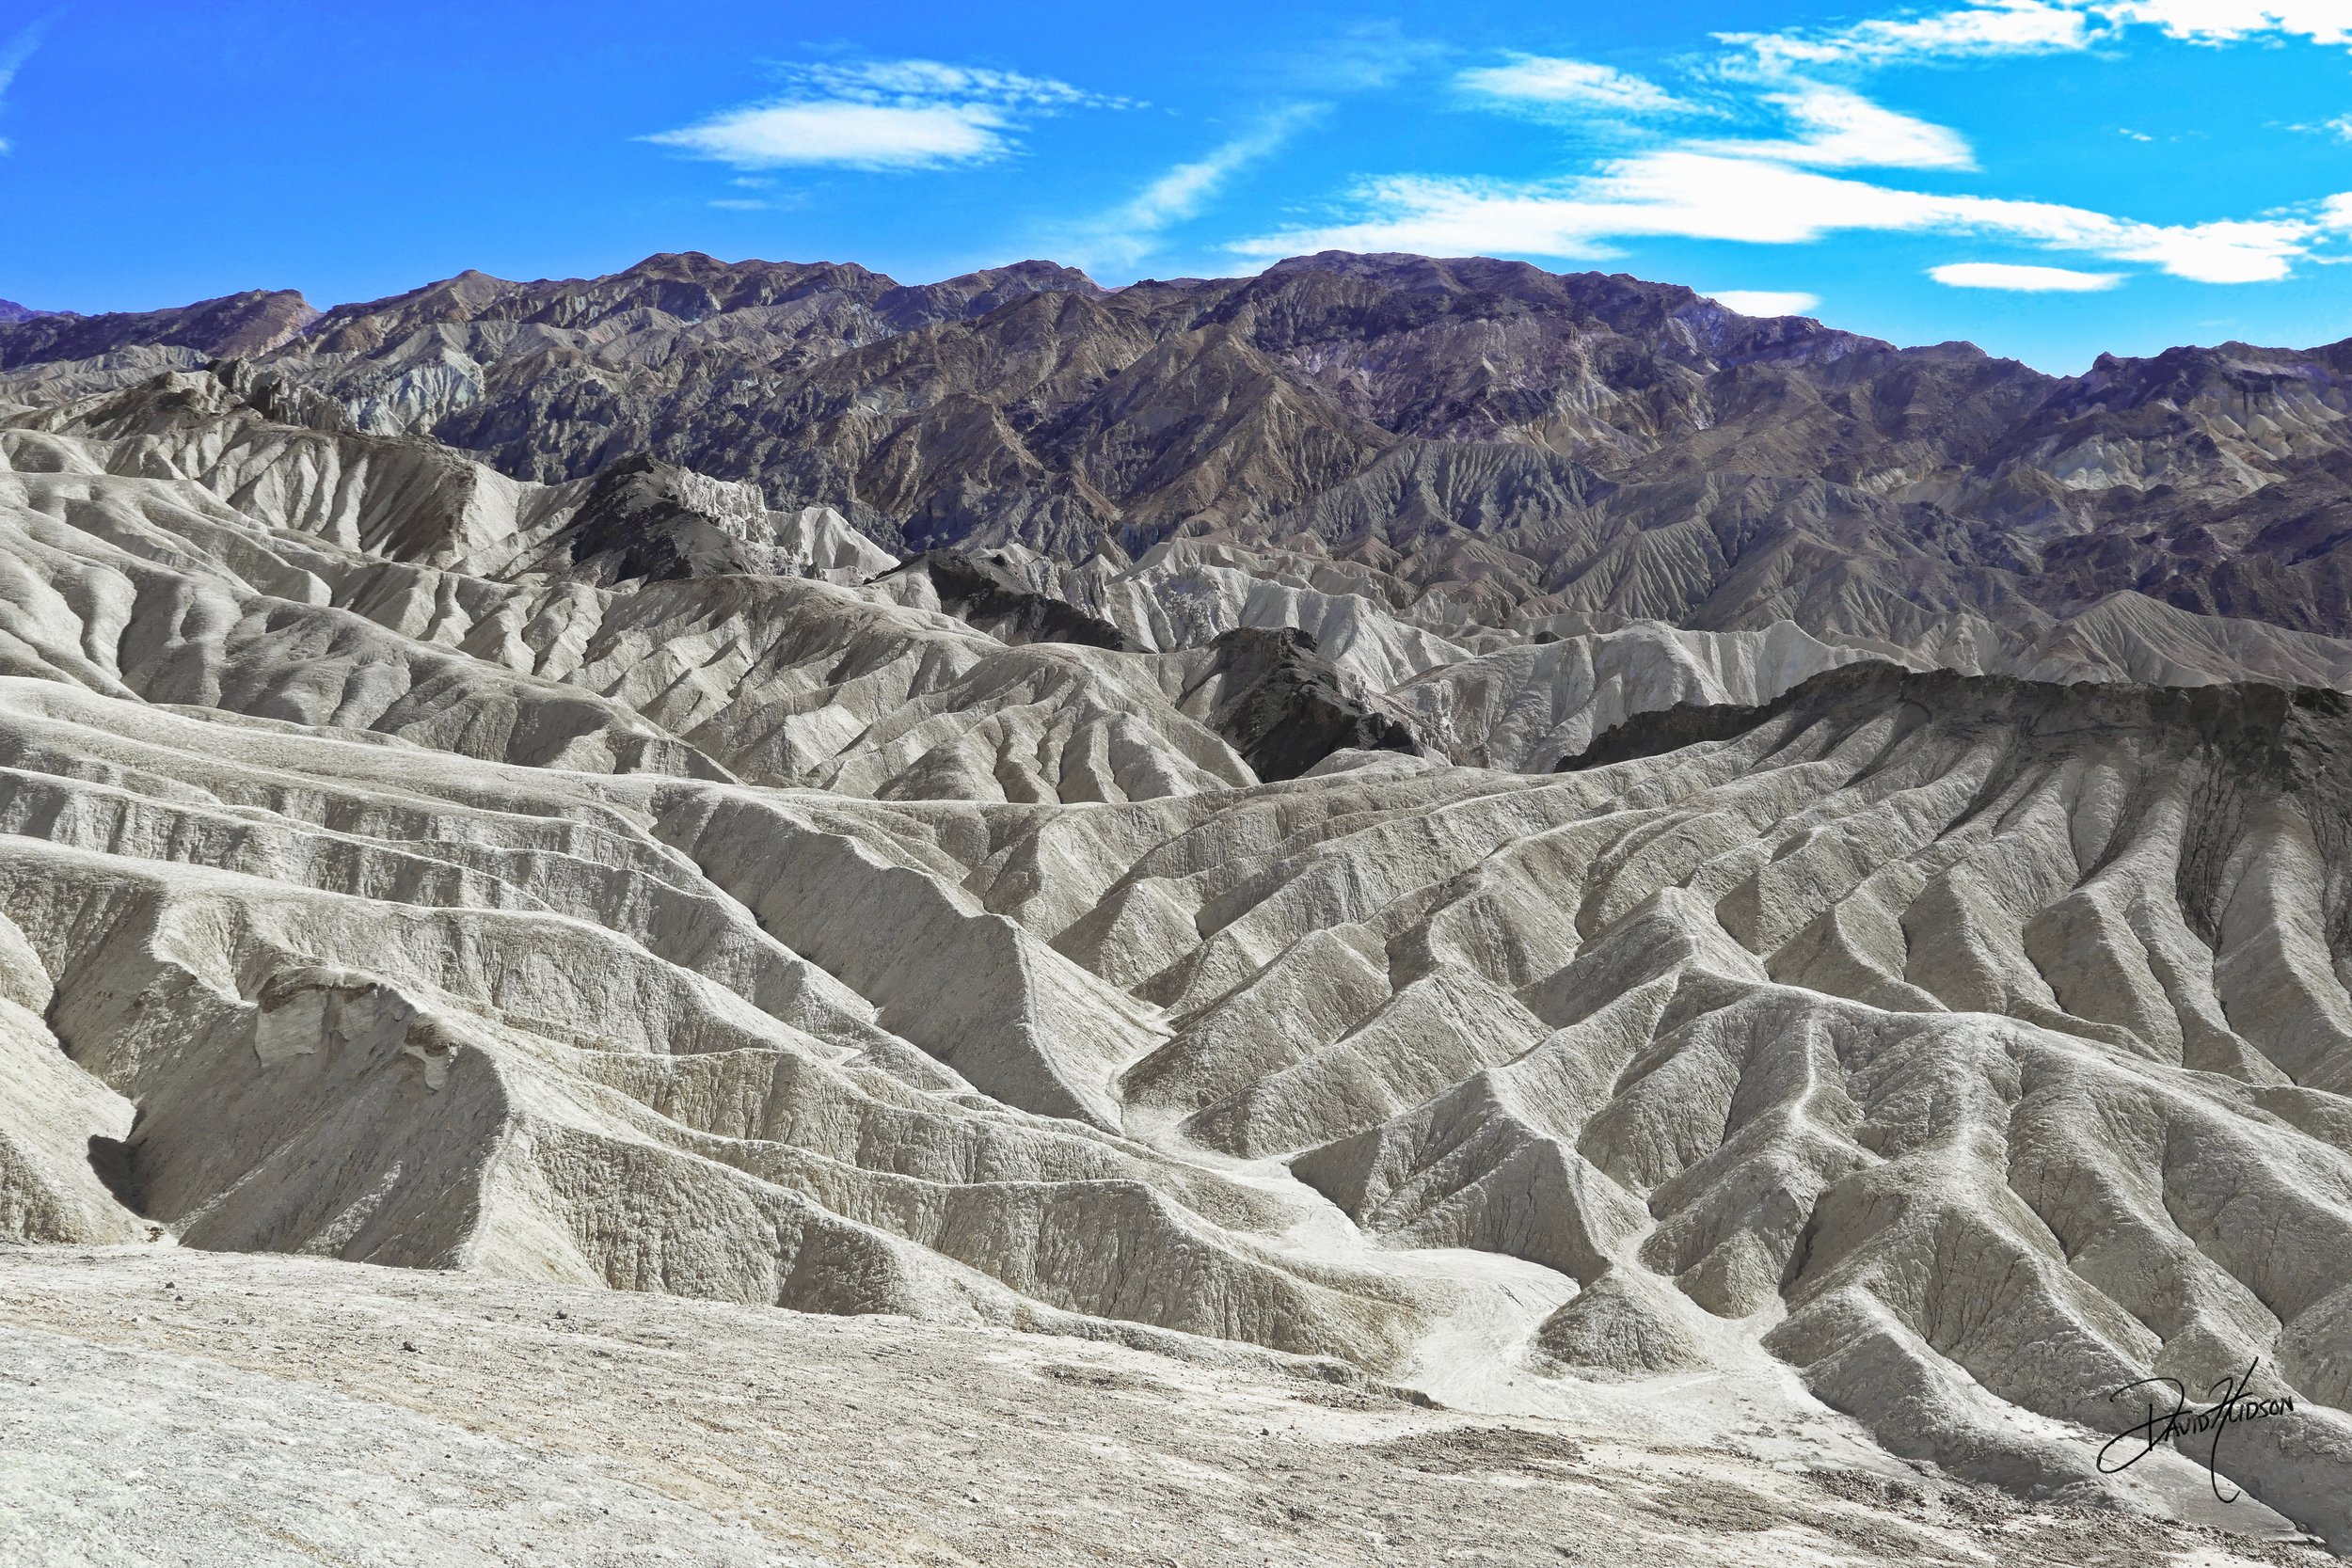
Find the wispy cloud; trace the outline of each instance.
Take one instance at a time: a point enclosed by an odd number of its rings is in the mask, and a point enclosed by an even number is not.
[[[2041,0],[1999,0],[1996,4],[1969,6],[1924,15],[1867,20],[1841,28],[1800,32],[1717,34],[1717,40],[1757,69],[1772,72],[1836,65],[1876,65],[1915,58],[1979,56],[2072,51],[2089,48],[2096,37],[2092,20],[2075,6]]]
[[[1992,236],[2050,249],[2150,264],[2181,277],[2217,283],[2258,282],[2281,277],[2325,227],[2317,215],[2161,227],[2060,204],[1902,189],[1755,159],[1669,149],[1610,162],[1595,175],[1563,182],[1522,183],[1408,176],[1370,181],[1356,192],[1362,215],[1343,224],[1288,230],[1239,243],[1243,254],[1269,257],[1331,248],[1456,255],[1480,252],[1590,259],[1615,254],[1610,242],[1628,237],[1672,237],[1781,245],[1809,243],[1841,231],[1931,232]]]
[[[1456,85],[1472,94],[1507,104],[1549,107],[1563,106],[1632,116],[1675,115],[1700,112],[1700,105],[1671,94],[1647,79],[1600,64],[1566,58],[1519,54],[1512,56],[1509,64],[1466,70],[1455,76]]]
[[[52,13],[38,19],[10,37],[5,44],[0,44],[0,102],[4,102],[7,94],[20,70],[39,46],[56,14]],[[4,138],[0,138],[0,155],[8,152],[11,145]]]
[[[952,99],[985,101],[1008,105],[1028,104],[1054,107],[1130,107],[1133,100],[1092,92],[1056,79],[985,68],[968,67],[924,59],[802,65],[787,69],[786,78],[827,96],[870,102]]]
[[[1451,53],[1446,44],[1407,34],[1395,21],[1384,20],[1353,24],[1307,46],[1285,50],[1273,91],[1304,95],[1342,95],[1388,87]]]
[[[641,138],[745,169],[829,166],[899,171],[987,162],[1007,154],[1026,117],[1082,107],[1130,107],[1130,100],[1091,93],[1064,82],[1013,72],[915,59],[794,67],[787,73],[787,92],[777,100],[725,112],[691,126]]]
[[[1872,66],[1916,60],[2078,52],[2116,41],[2132,26],[2150,26],[2177,40],[2217,45],[2266,36],[2298,38],[2321,44],[2352,44],[2352,9],[2342,0],[1983,0],[1979,3],[1899,17],[1870,19],[1842,27],[1798,31],[1718,34],[1717,40],[1734,49],[1752,69],[1766,72],[1816,70],[1836,65]]]
[[[1819,295],[1800,291],[1715,291],[1709,297],[1731,309],[1745,315],[1760,317],[1772,317],[1804,315],[1816,309],[1820,302]]]
[[[1909,169],[1942,173],[1978,170],[1971,145],[1959,132],[1891,108],[1841,81],[1874,67],[1908,61],[2088,49],[2138,26],[2208,45],[2262,36],[2352,42],[2352,0],[1976,0],[1809,32],[1721,34],[1716,55],[1678,67],[1699,87],[1696,100],[1650,80],[1588,62],[1524,55],[1460,74],[1456,84],[1504,107],[1549,100],[1610,124],[1635,149],[1565,178],[1520,180],[1401,174],[1359,181],[1333,222],[1300,224],[1235,243],[1236,253],[1267,258],[1329,248],[1512,254],[1587,261],[1615,256],[1620,241],[1659,237],[1798,245],[1849,231],[1980,237],[2102,261],[2136,263],[2187,279],[2228,285],[2284,278],[2301,260],[2329,261],[2352,230],[2332,198],[2217,222],[2157,224],[2065,204],[1924,189],[1835,171]],[[2123,275],[2056,266],[1956,262],[1934,275],[1948,286],[2043,290],[2109,288]],[[1757,135],[1700,136],[1659,121],[1672,106],[1703,100],[1711,113],[1756,123]]]
[[[1009,119],[1000,110],[982,104],[882,105],[840,102],[774,104],[733,111],[693,126],[644,138],[740,167],[838,165],[867,169],[903,170],[988,160],[1006,152]]]
[[[1972,169],[1976,162],[1967,142],[1957,132],[1882,106],[1847,88],[1803,82],[1792,91],[1770,94],[1763,100],[1787,114],[1799,134],[1788,139],[1692,143],[1699,150],[1817,166]]]
[[[5,94],[24,63],[37,48],[47,26],[47,19],[42,19],[18,31],[0,49],[0,94]]]
[[[1276,152],[1295,132],[1326,112],[1326,104],[1295,103],[1276,108],[1245,132],[1217,146],[1201,158],[1173,166],[1116,208],[1061,236],[1053,248],[1087,269],[1118,273],[1133,267],[1157,248],[1167,230],[1199,215],[1234,174]]]
[[[1938,282],[1951,287],[2028,293],[2080,293],[2102,292],[2115,288],[2123,280],[2122,274],[2110,272],[2088,272],[2051,266],[1983,262],[1964,262],[1940,265],[1929,269],[1928,276]]]
[[[809,199],[805,192],[785,191],[751,197],[711,198],[706,205],[717,210],[738,212],[784,212],[797,210],[806,206]]]

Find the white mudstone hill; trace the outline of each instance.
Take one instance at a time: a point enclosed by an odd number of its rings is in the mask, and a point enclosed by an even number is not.
[[[2314,641],[2301,684],[2256,685],[2126,653],[2173,634],[2126,605],[2095,625],[2111,678],[2065,686],[1938,652],[1771,629],[1430,625],[1374,578],[1205,542],[1070,570],[1018,553],[903,567],[840,518],[651,462],[549,486],[517,482],[427,442],[277,424],[201,372],[17,410],[0,430],[0,1239],[46,1248],[200,1250],[464,1272],[517,1293],[583,1287],[1099,1341],[1229,1369],[1279,1368],[1470,1410],[1922,1470],[2034,1501],[2352,1540],[2352,712]],[[2199,1389],[2250,1364],[2292,1415],[2231,1426],[2211,1483],[2195,1444],[2104,1474],[2117,1387],[2162,1375]]]

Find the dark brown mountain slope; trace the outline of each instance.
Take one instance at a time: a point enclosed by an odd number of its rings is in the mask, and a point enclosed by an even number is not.
[[[427,434],[540,481],[581,477],[635,453],[763,486],[776,504],[832,503],[894,550],[1025,544],[1071,562],[1194,533],[1302,548],[1376,567],[1478,620],[1615,625],[1643,616],[1720,630],[1790,619],[1824,635],[1903,642],[2032,639],[2123,592],[2185,610],[2338,636],[2352,632],[2343,523],[2352,500],[2352,349],[2186,348],[2056,379],[1956,342],[1907,350],[1796,318],[1748,319],[1680,287],[1494,261],[1327,254],[1283,261],[1258,277],[1144,283],[1107,293],[1075,271],[1036,261],[911,289],[856,265],[742,262],[662,255],[604,278],[513,283],[471,273],[389,299],[336,308],[294,336],[213,334],[238,387],[277,417],[366,432]],[[151,317],[0,324],[0,365],[46,363],[136,342],[194,342],[212,305]]]
[[[34,364],[92,357],[126,347],[176,345],[215,356],[261,354],[286,343],[319,316],[297,291],[249,291],[177,309],[89,316],[29,311],[18,306],[0,310],[0,371]]]

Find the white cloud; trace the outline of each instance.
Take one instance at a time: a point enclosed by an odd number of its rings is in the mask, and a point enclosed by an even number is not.
[[[791,89],[782,101],[724,112],[695,125],[641,138],[746,169],[789,166],[837,166],[878,170],[906,170],[989,161],[1009,151],[1023,114],[1047,114],[1073,107],[1132,107],[1132,101],[1094,94],[1057,80],[925,59],[796,67],[786,73]]]
[[[1352,193],[1352,214],[1238,241],[1234,252],[1266,258],[1329,248],[1458,255],[1476,252],[1585,260],[1613,256],[1620,242],[1647,236],[1793,245],[1849,231],[1981,237],[2102,262],[2136,263],[2188,279],[2228,285],[2281,279],[2299,262],[2334,261],[2339,237],[2352,237],[2352,195],[2248,218],[2161,225],[2059,203],[1908,188],[1845,172],[1868,169],[1975,170],[1974,152],[1961,133],[1894,109],[1824,76],[1906,61],[2089,50],[2139,27],[2206,44],[2263,37],[2352,43],[2352,0],[1968,0],[1944,8],[1801,33],[1717,34],[1724,53],[1689,70],[1709,85],[1703,113],[1778,116],[1782,135],[1648,137],[1646,150],[1597,164],[1580,177],[1521,181],[1401,174],[1362,182]],[[1590,62],[1521,55],[1509,63],[1461,73],[1459,87],[1518,108],[1548,103],[1631,117],[1694,105],[1653,82]],[[2084,290],[2114,286],[2123,275],[2093,269],[1963,262],[1935,271],[1949,286]]]
[[[744,168],[834,165],[873,169],[908,169],[985,160],[1005,152],[1007,119],[1000,110],[980,104],[890,105],[834,102],[781,104],[734,111],[695,126],[644,138]]]
[[[2322,122],[2322,129],[2331,132],[2340,139],[2352,143],[2352,113],[2348,113]]]
[[[1751,291],[1716,291],[1709,297],[1731,309],[1744,315],[1758,317],[1792,316],[1808,314],[1820,305],[1819,296],[1805,292]]]
[[[1837,65],[1871,66],[1907,60],[2078,52],[2113,40],[2129,26],[2151,26],[2176,40],[2215,45],[2274,34],[2327,44],[2352,44],[2352,8],[2343,0],[1987,0],[1925,15],[1868,20],[1844,27],[1805,32],[1718,34],[1718,40],[1743,52],[1749,68],[1770,74]]]
[[[2352,44],[2352,8],[2342,0],[2092,0],[2090,8],[2113,23],[2154,25],[2173,38],[2211,43],[2227,42],[2275,32],[2327,44]]]
[[[1673,95],[1645,79],[1597,63],[1532,55],[1516,55],[1511,64],[1466,71],[1456,76],[1457,86],[1483,96],[1518,103],[1571,106],[1627,115],[1679,114],[1696,112],[1699,106]]]
[[[1722,141],[1692,144],[1699,150],[1815,166],[1972,169],[1977,166],[1967,142],[1953,131],[1883,107],[1846,88],[1802,82],[1791,91],[1769,95],[1765,101],[1784,110],[1802,132],[1796,139],[1770,141]]]
[[[1729,139],[1691,144],[1714,152],[1827,166],[1974,168],[1974,157],[1966,141],[1954,131],[1885,107],[1847,87],[1797,79],[1759,99],[1790,121],[1795,135],[1776,140]],[[1521,55],[1512,65],[1464,71],[1455,81],[1466,89],[1517,107],[1571,107],[1618,115],[1720,113],[1670,94],[1645,79],[1594,63]]]
[[[2058,203],[1905,188],[1832,171],[1869,169],[1975,170],[1973,151],[1960,133],[1885,106],[1851,88],[1796,73],[1795,65],[1874,64],[1915,56],[2081,48],[2129,24],[2205,40],[2285,31],[2328,42],[2352,28],[2352,0],[1980,0],[1955,9],[1807,35],[1718,35],[1742,54],[1715,71],[1718,87],[1761,63],[1750,109],[1777,111],[1789,128],[1782,137],[1683,138],[1597,165],[1584,176],[1534,182],[1403,175],[1365,181],[1353,192],[1354,216],[1242,240],[1232,249],[1264,258],[1329,248],[1454,254],[1480,252],[1588,260],[1613,256],[1625,239],[1662,237],[1777,245],[1809,244],[1839,232],[1924,233],[1984,237],[2105,261],[2140,263],[2189,280],[2230,284],[2278,280],[2352,224],[2336,204],[2206,223],[2155,224]],[[1522,55],[1515,64],[1465,74],[1464,85],[1529,101],[1541,89],[1563,101],[1611,100],[1619,110],[1651,93],[1678,103],[1652,83],[1583,62]],[[1952,286],[2053,290],[2111,287],[2121,275],[2088,270],[1968,263],[1937,271]]]
[[[0,46],[0,101],[4,101],[8,91],[24,62],[38,47],[52,18],[44,17],[17,32]],[[0,155],[11,151],[10,142],[0,137]]]
[[[1242,242],[1235,248],[1248,255],[1276,256],[1332,248],[1456,255],[1481,252],[1585,259],[1609,255],[1614,239],[1642,236],[1800,245],[1840,231],[1930,232],[1995,236],[2056,250],[2153,264],[2176,276],[2209,282],[2253,282],[2283,277],[2319,230],[2315,221],[2293,218],[2178,226],[2151,225],[2058,204],[1905,190],[1772,163],[1689,150],[1668,150],[1614,161],[1591,177],[1563,182],[1515,183],[1406,176],[1370,182],[1356,194],[1368,213],[1354,223],[1284,231]]]
[[[1168,228],[1198,215],[1234,173],[1276,151],[1299,127],[1322,114],[1325,105],[1301,103],[1279,108],[1248,131],[1218,146],[1203,157],[1170,167],[1117,208],[1064,236],[1053,248],[1087,269],[1120,271],[1134,266],[1157,247],[1159,236]]]
[[[2122,281],[2122,274],[2088,272],[2047,266],[1982,262],[1943,264],[1929,269],[1929,276],[1940,283],[1953,287],[2030,293],[2077,293],[2101,292],[2114,288]]]
[[[1756,67],[1770,72],[1838,64],[1878,64],[1916,57],[1958,57],[2074,51],[2089,47],[2095,38],[2090,21],[2075,5],[2043,0],[1998,0],[1995,4],[1970,6],[1926,16],[1899,19],[1872,19],[1843,28],[1809,33],[1729,33],[1717,35],[1718,40],[1744,51]]]

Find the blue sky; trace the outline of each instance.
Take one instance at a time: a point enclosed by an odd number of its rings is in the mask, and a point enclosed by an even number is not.
[[[598,274],[660,250],[862,262],[912,282],[1034,255],[1082,264],[1102,280],[1240,273],[1322,245],[1499,255],[1687,283],[1747,309],[1793,310],[1904,343],[1963,338],[2055,372],[2081,371],[2094,355],[2230,339],[2301,345],[2352,337],[2352,0],[1967,0],[1920,7],[1672,0],[1602,4],[952,4],[509,3],[92,0],[0,4],[0,298],[85,311],[156,307],[257,286],[301,288],[320,305],[390,293],[471,266],[516,278]]]

